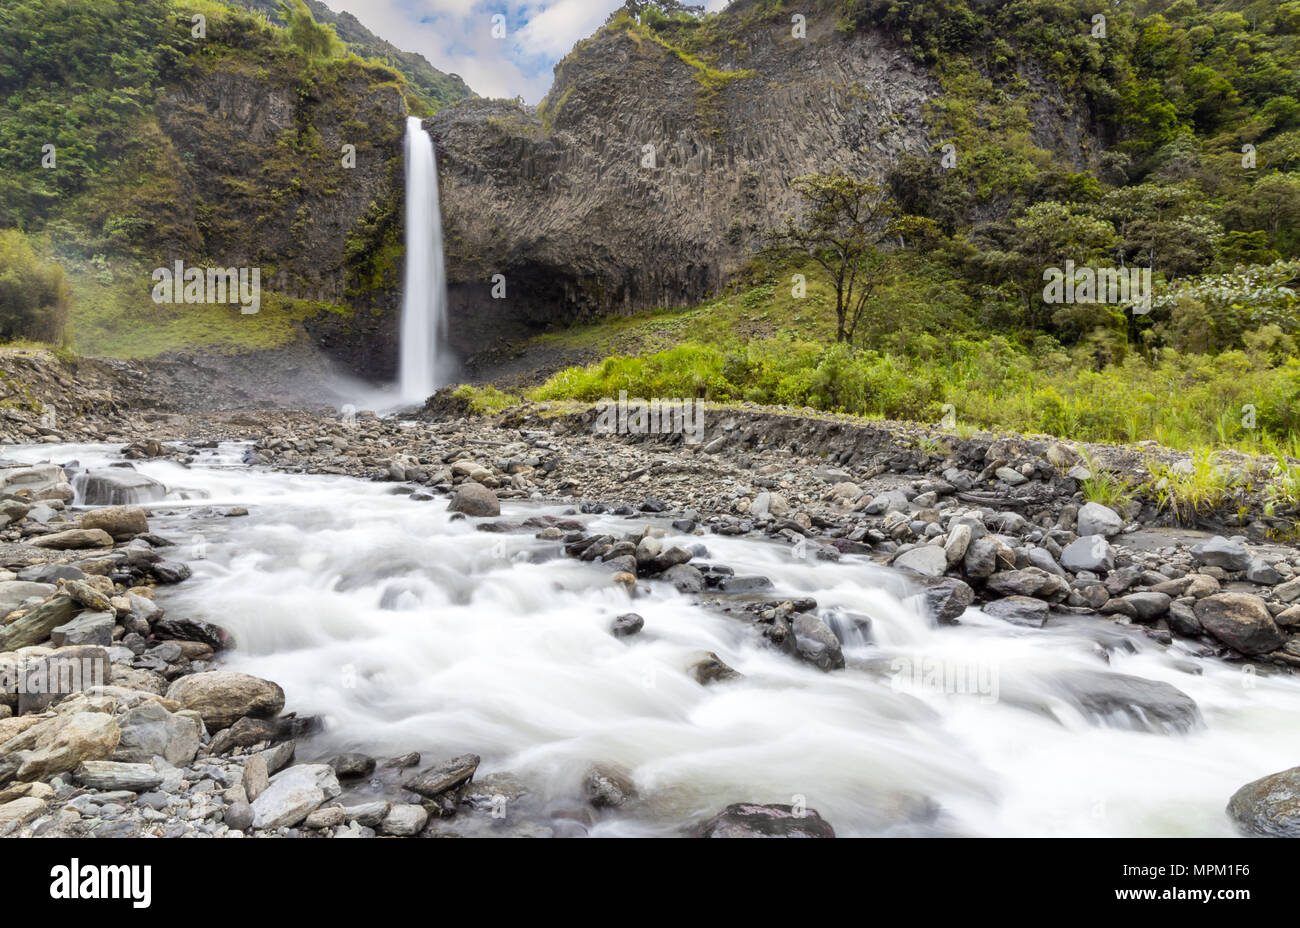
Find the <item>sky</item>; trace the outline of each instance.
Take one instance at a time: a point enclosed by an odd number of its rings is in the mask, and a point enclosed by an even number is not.
[[[403,50],[421,53],[436,69],[460,75],[474,92],[482,96],[511,98],[521,95],[528,104],[537,104],[551,86],[553,65],[563,58],[577,41],[592,34],[624,0],[322,0],[331,10],[352,13],[366,28]],[[725,6],[729,0],[693,0],[712,12]]]

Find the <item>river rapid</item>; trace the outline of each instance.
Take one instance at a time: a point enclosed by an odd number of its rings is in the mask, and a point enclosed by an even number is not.
[[[816,810],[842,835],[1137,836],[1234,835],[1223,806],[1242,783],[1300,763],[1300,680],[1197,657],[1184,642],[1163,647],[1141,631],[1097,617],[1054,617],[1044,629],[1022,628],[969,609],[958,626],[937,626],[925,615],[903,576],[855,555],[833,562],[793,558],[789,548],[756,537],[681,536],[656,518],[576,515],[571,506],[503,501],[503,520],[558,514],[619,536],[657,524],[673,543],[708,549],[697,559],[772,579],[766,598],[812,597],[842,638],[847,668],[827,673],[766,646],[753,627],[659,581],[642,581],[632,600],[603,567],[565,557],[558,542],[475,530],[476,519],[451,518],[444,498],[414,501],[385,483],[274,472],[240,464],[244,445],[228,443],[203,452],[190,468],[168,460],[134,461],[136,469],[168,485],[169,499],[148,504],[152,529],[178,542],[167,554],[192,566],[191,580],[159,591],[159,601],[172,615],[202,618],[229,628],[238,643],[222,664],[280,683],[292,712],[323,717],[324,730],[299,747],[299,758],[355,750],[382,757],[420,750],[427,763],[469,751],[483,756],[477,779],[507,771],[526,784],[540,815],[558,815],[581,798],[581,778],[593,763],[619,764],[630,772],[643,800],[626,811],[601,813],[586,830],[593,835],[675,835],[733,802],[794,803]],[[1154,721],[1141,711],[1089,712],[1063,682],[1082,673],[1097,686],[1121,673],[1169,684],[1196,700],[1200,718],[1188,731]],[[121,460],[114,446],[42,445],[8,449],[9,458],[102,466]],[[713,652],[744,678],[703,686],[686,669],[703,652]],[[645,630],[628,639],[610,635],[611,620],[631,610],[645,617]]]

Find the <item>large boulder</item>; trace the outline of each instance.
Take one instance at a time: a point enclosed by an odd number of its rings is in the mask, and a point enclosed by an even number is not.
[[[1104,671],[1076,670],[1061,673],[1054,678],[1057,691],[1087,717],[1096,722],[1157,733],[1185,732],[1199,726],[1202,721],[1198,706],[1190,696],[1170,684],[1135,676]]]
[[[84,471],[76,475],[73,484],[79,495],[81,504],[91,506],[120,506],[163,500],[167,494],[166,485],[128,467],[112,467]]]
[[[210,671],[181,677],[168,688],[167,697],[187,708],[196,710],[209,730],[214,732],[227,727],[243,716],[266,717],[278,714],[284,708],[285,696],[280,686],[273,682],[242,673],[231,671]]]
[[[1240,831],[1249,836],[1300,838],[1300,767],[1294,767],[1253,781],[1241,787],[1231,797],[1226,810]]]
[[[448,508],[450,512],[460,512],[470,516],[483,517],[493,517],[501,515],[500,503],[495,493],[483,485],[473,481],[467,481],[456,488]]]
[[[1088,502],[1081,507],[1077,516],[1077,534],[1081,536],[1098,535],[1109,537],[1120,532],[1123,527],[1123,519],[1114,510],[1095,502]]]
[[[118,746],[113,755],[113,760],[131,763],[147,763],[160,756],[173,766],[185,766],[193,760],[201,745],[203,728],[200,722],[188,714],[171,713],[158,701],[148,701],[130,710],[120,722],[121,734]]]
[[[68,484],[67,478],[62,466],[50,463],[41,463],[32,466],[11,468],[0,470],[0,492],[8,494],[16,494],[24,490],[29,492],[34,499],[45,498],[44,493]]]
[[[58,593],[9,624],[0,626],[0,652],[12,650],[41,643],[49,637],[54,628],[64,625],[78,612],[80,606],[73,598],[65,593]]]
[[[77,782],[90,789],[110,791],[125,790],[136,792],[144,792],[158,787],[163,782],[163,776],[149,764],[86,760],[79,765],[73,775]]]
[[[813,809],[796,810],[793,806],[779,804],[763,805],[752,803],[735,803],[697,827],[694,837],[711,838],[835,838],[834,829]]]
[[[1277,626],[1264,601],[1259,597],[1251,594],[1230,592],[1210,595],[1198,600],[1194,607],[1195,614],[1205,631],[1242,654],[1249,656],[1261,655],[1277,649],[1286,641],[1285,636]]]
[[[80,519],[80,526],[85,529],[100,529],[119,540],[125,540],[150,531],[145,510],[138,506],[110,506],[89,511],[83,514]]]

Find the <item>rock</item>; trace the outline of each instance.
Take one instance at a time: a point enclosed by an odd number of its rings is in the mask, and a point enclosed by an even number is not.
[[[841,645],[831,629],[817,617],[806,613],[798,613],[792,617],[791,625],[795,638],[798,656],[825,671],[841,669],[845,666]]]
[[[114,539],[105,531],[98,529],[70,529],[35,537],[28,542],[34,546],[57,550],[111,547]]]
[[[953,624],[974,601],[974,592],[968,584],[958,578],[939,578],[925,583],[921,595],[925,610],[940,624]]]
[[[1165,614],[1168,610],[1172,601],[1169,595],[1157,592],[1140,592],[1124,596],[1123,600],[1133,609],[1134,616],[1140,621],[1152,621]]]
[[[1181,635],[1192,637],[1199,637],[1204,631],[1191,605],[1176,601],[1170,603],[1168,614],[1168,622],[1171,629]]]
[[[964,570],[969,577],[978,578],[985,578],[992,575],[999,568],[999,559],[1002,554],[1002,547],[997,540],[989,536],[982,536],[972,540],[968,547],[963,562]]]
[[[479,483],[472,481],[467,481],[456,488],[448,508],[448,512],[461,512],[468,516],[483,517],[492,517],[499,516],[501,512],[499,499],[491,490]]]
[[[124,466],[88,470],[76,475],[74,485],[80,494],[82,504],[90,506],[119,506],[163,500],[167,494],[167,488],[158,481]]]
[[[230,804],[223,813],[223,820],[227,826],[233,830],[244,832],[249,830],[253,824],[255,816],[254,811],[249,803],[236,801]]]
[[[889,490],[874,497],[870,503],[863,510],[865,514],[871,516],[882,515],[891,510],[907,511],[909,505],[906,495],[900,490]]]
[[[299,824],[313,811],[327,800],[337,797],[341,791],[333,770],[325,764],[291,766],[272,777],[268,786],[252,803],[254,815],[253,827],[262,830],[293,826]]]
[[[189,715],[169,713],[158,701],[148,701],[128,711],[120,723],[121,738],[112,758],[117,761],[145,763],[160,755],[173,766],[182,767],[193,761],[201,745],[203,727],[198,720]]]
[[[70,596],[82,606],[95,612],[114,614],[115,610],[108,595],[102,590],[94,585],[88,580],[60,580],[57,585],[60,591]]]
[[[1275,567],[1257,558],[1252,558],[1246,570],[1246,580],[1257,584],[1271,586],[1282,582],[1283,576]]]
[[[1019,625],[1041,628],[1047,620],[1050,608],[1047,602],[1039,599],[1016,595],[986,603],[981,609],[988,615]]]
[[[1088,502],[1081,507],[1077,516],[1077,534],[1081,536],[1098,535],[1109,537],[1120,532],[1123,527],[1123,519],[1113,510],[1096,502]]]
[[[189,578],[193,572],[187,564],[173,561],[162,560],[150,565],[150,573],[159,583],[168,584],[179,583]]]
[[[589,770],[584,781],[584,791],[591,805],[597,808],[618,808],[639,797],[629,771],[624,768],[608,764],[599,764]]]
[[[1203,628],[1216,638],[1244,655],[1251,656],[1265,654],[1278,648],[1284,643],[1285,637],[1275,623],[1265,603],[1260,597],[1251,594],[1230,592],[1211,595],[1197,601],[1194,611]]]
[[[232,636],[223,627],[202,620],[185,618],[181,619],[162,618],[151,625],[153,635],[160,640],[172,640],[203,643],[214,651],[218,651],[232,647],[234,643]]]
[[[629,613],[616,617],[611,626],[610,632],[616,637],[627,637],[636,634],[641,631],[644,625],[644,618],[635,613]]]
[[[107,759],[115,749],[120,737],[120,729],[113,717],[105,712],[71,712],[42,721],[0,745],[0,763],[16,752],[26,752],[19,757],[14,778],[23,781],[45,779],[56,774],[75,770],[83,761]]]
[[[1220,536],[1216,536],[1191,547],[1191,554],[1198,563],[1217,567],[1231,571],[1244,571],[1250,566],[1251,556],[1244,546]]]
[[[1239,788],[1230,799],[1226,811],[1243,835],[1252,836],[1293,838],[1300,837],[1300,767],[1294,767],[1253,781]]]
[[[671,567],[663,573],[662,578],[671,583],[678,592],[688,594],[702,593],[705,588],[705,579],[698,569],[688,564],[679,564]]]
[[[923,576],[934,577],[942,576],[948,568],[948,564],[945,549],[936,545],[922,545],[906,551],[894,559],[892,566],[917,573]]]
[[[1074,572],[1085,571],[1111,571],[1114,567],[1114,551],[1104,536],[1097,534],[1080,536],[1063,549],[1060,560],[1063,567]]]
[[[248,756],[244,763],[242,784],[250,801],[254,800],[264,792],[269,785],[269,766],[265,751]]]
[[[726,664],[713,652],[705,652],[702,656],[687,667],[687,671],[700,685],[706,685],[717,682],[724,682],[742,678],[741,674]]]
[[[1028,596],[1053,601],[1058,601],[1065,598],[1069,591],[1069,586],[1062,578],[1035,567],[1028,567],[1018,570],[997,572],[989,577],[986,584],[987,588],[1002,595]]]
[[[354,821],[363,826],[376,827],[386,818],[390,810],[391,803],[385,800],[377,800],[343,808],[345,821]]]
[[[167,697],[186,707],[198,711],[209,731],[215,732],[232,724],[242,716],[265,717],[276,715],[284,708],[285,694],[278,684],[245,674],[231,671],[209,671],[181,677],[174,682],[168,690]]]
[[[428,814],[423,807],[417,804],[398,804],[393,804],[379,825],[379,833],[396,836],[413,836],[419,834],[424,828],[428,820]]]
[[[959,523],[951,525],[944,545],[944,549],[947,565],[950,569],[961,563],[972,540],[972,530],[969,524]]]
[[[115,679],[108,651],[101,647],[87,646],[62,648],[50,654],[24,660],[18,667],[18,714],[23,715],[41,711],[62,697],[94,687],[106,685]]]
[[[1300,576],[1275,587],[1273,591],[1274,596],[1283,602],[1293,602],[1300,598]]]
[[[1013,486],[1017,486],[1026,483],[1028,478],[1019,472],[1009,467],[1004,466],[996,469],[995,473],[998,478]]]
[[[436,798],[448,791],[471,781],[481,759],[477,754],[464,754],[431,766],[407,779],[403,784],[404,788],[427,798]]]
[[[42,493],[67,484],[67,478],[62,466],[46,462],[25,467],[0,469],[0,490],[7,494],[16,494],[23,490],[29,491],[33,498],[41,498]]]
[[[93,510],[83,513],[80,519],[80,524],[83,529],[101,529],[117,540],[126,540],[149,531],[147,517],[144,509],[137,506],[112,506]]]
[[[772,589],[774,584],[767,576],[726,576],[719,581],[718,590],[725,593],[746,593],[757,592]]]
[[[101,791],[124,790],[135,792],[144,792],[155,788],[163,782],[163,775],[148,764],[90,760],[82,762],[76,769],[73,775],[74,779],[84,787]]]
[[[1170,684],[1134,676],[1103,671],[1078,670],[1059,673],[1053,680],[1063,697],[1091,719],[1101,722],[1121,721],[1125,727],[1158,733],[1175,732],[1184,733],[1201,724],[1201,716],[1195,701],[1185,693]]]
[[[20,580],[0,582],[0,618],[4,617],[24,603],[27,599],[35,599],[44,600],[56,592],[56,587],[50,583],[31,582]]]
[[[1051,465],[1059,470],[1064,471],[1079,463],[1082,459],[1079,453],[1072,448],[1060,442],[1051,442],[1045,454],[1045,458]]]
[[[346,819],[344,808],[340,805],[330,805],[318,808],[309,814],[303,822],[302,827],[308,829],[323,829],[336,827],[345,823]]]
[[[374,758],[361,753],[352,752],[339,755],[330,760],[329,764],[339,778],[359,778],[368,776],[375,770],[376,762]]]
[[[94,645],[109,647],[113,642],[113,631],[116,625],[116,616],[110,612],[83,612],[70,621],[51,630],[51,643],[58,648],[67,646]]]
[[[697,827],[693,836],[704,838],[835,838],[834,829],[813,809],[797,811],[790,805],[763,805],[748,803],[735,803]]]
[[[43,813],[47,806],[47,801],[34,797],[24,797],[0,804],[0,834],[6,826],[21,825],[35,818]]]

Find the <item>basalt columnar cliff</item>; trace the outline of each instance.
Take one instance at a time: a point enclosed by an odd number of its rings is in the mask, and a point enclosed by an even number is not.
[[[697,302],[719,289],[798,204],[788,182],[797,176],[836,170],[883,181],[902,156],[937,156],[926,105],[941,93],[938,78],[891,34],[875,28],[846,28],[841,3],[825,0],[801,4],[797,17],[789,4],[737,0],[683,47],[676,37],[618,18],[578,46],[555,69],[555,82],[541,105],[532,109],[508,101],[472,99],[444,109],[427,121],[440,150],[454,343],[469,355],[500,338],[579,320]],[[1068,164],[1083,163],[1091,149],[1086,122],[1043,82],[1027,77],[1043,89],[1033,114],[1034,142]],[[493,296],[493,275],[505,277],[505,297]]]

